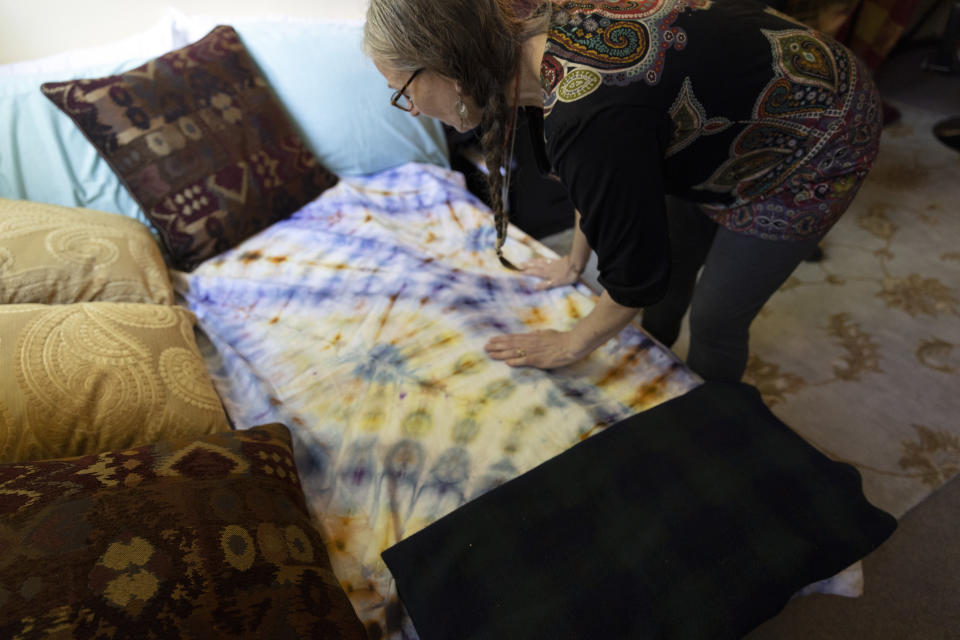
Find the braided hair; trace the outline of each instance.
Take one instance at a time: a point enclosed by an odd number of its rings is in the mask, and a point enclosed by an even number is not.
[[[388,64],[396,70],[412,72],[420,68],[425,68],[457,81],[462,91],[471,96],[481,110],[481,145],[487,169],[489,194],[497,233],[496,249],[499,256],[507,233],[508,221],[504,199],[504,177],[505,147],[511,111],[505,90],[517,73],[522,42],[534,34],[547,28],[543,18],[549,19],[548,3],[529,0],[371,0],[367,13],[364,34],[364,47],[370,57]],[[532,14],[542,18],[538,20],[527,19]]]

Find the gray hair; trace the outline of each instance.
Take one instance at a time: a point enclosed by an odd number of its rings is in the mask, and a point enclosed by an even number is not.
[[[511,106],[505,94],[505,89],[518,70],[519,56],[522,44],[527,38],[548,29],[552,4],[539,0],[370,0],[364,31],[364,47],[368,56],[397,70],[410,72],[424,68],[457,81],[463,92],[472,97],[481,109],[482,146],[488,170],[489,192],[496,223],[498,252],[506,236],[507,222],[503,199],[503,178],[500,170],[504,162],[504,146]]]

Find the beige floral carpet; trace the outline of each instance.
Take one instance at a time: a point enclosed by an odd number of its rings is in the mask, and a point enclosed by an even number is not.
[[[940,143],[930,131],[942,115],[898,104],[904,117],[884,130],[878,160],[855,202],[821,244],[827,257],[820,263],[804,263],[763,308],[751,331],[751,355],[745,380],[758,387],[775,414],[830,457],[853,464],[861,471],[866,497],[898,518],[960,470],[960,154]],[[569,247],[569,234],[561,234],[543,241],[561,253]],[[685,329],[674,349],[684,357],[687,338]],[[596,283],[588,272],[584,279]]]

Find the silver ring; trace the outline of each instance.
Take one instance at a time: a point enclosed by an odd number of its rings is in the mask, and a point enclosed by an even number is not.
[[[521,348],[516,350],[517,352],[517,357],[525,357],[526,353],[524,349]]]

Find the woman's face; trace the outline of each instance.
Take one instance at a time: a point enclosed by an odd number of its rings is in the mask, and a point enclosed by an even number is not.
[[[461,132],[469,131],[480,124],[480,109],[471,97],[461,93],[462,100],[467,108],[467,115],[462,122],[456,110],[458,98],[457,83],[452,79],[429,70],[423,70],[407,85],[404,92],[414,107],[410,115],[417,116],[421,114],[438,119]],[[374,64],[387,81],[390,88],[396,90],[404,86],[412,74],[407,71],[398,71],[386,63],[374,59]]]

